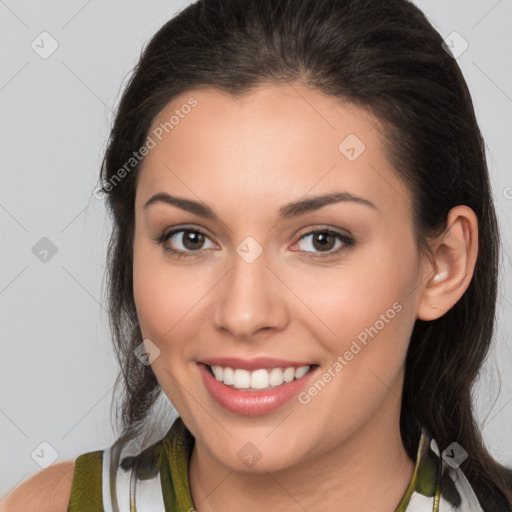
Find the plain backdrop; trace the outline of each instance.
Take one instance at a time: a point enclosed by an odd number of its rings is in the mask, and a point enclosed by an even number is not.
[[[99,167],[119,94],[139,56],[143,45],[168,19],[190,2],[115,0],[22,1],[0,0],[1,189],[0,193],[1,251],[0,296],[1,329],[0,390],[0,498],[25,478],[39,470],[43,461],[73,459],[85,452],[107,448],[115,439],[110,423],[111,392],[117,370],[109,335],[102,284],[110,224],[102,200],[91,194],[97,185]],[[487,144],[490,173],[504,247],[495,344],[476,390],[475,402],[486,442],[497,459],[512,466],[512,288],[511,284],[512,164],[512,2],[508,0],[420,0],[416,1],[437,29],[461,53],[457,58],[472,92],[479,123]]]

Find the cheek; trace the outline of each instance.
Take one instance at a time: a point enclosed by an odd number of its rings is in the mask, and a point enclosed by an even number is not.
[[[384,404],[394,404],[401,392],[402,374],[409,340],[415,320],[414,299],[410,293],[411,281],[414,271],[411,265],[407,267],[400,260],[391,264],[387,261],[380,262],[376,259],[371,267],[363,261],[335,272],[327,272],[314,281],[303,280],[297,293],[315,314],[302,310],[301,321],[317,343],[323,346],[325,356],[322,360],[323,371],[318,378],[323,382],[314,383],[301,398],[303,403],[308,403],[321,422],[342,426],[348,436],[350,430],[362,425]]]
[[[374,252],[369,258],[360,253],[356,256],[348,258],[338,267],[326,268],[311,268],[296,272],[292,281],[290,275],[286,282],[292,282],[294,294],[301,299],[302,305],[297,301],[297,310],[319,335],[319,339],[346,339],[354,337],[360,332],[376,323],[379,329],[383,320],[388,327],[388,320],[395,323],[395,319],[404,315],[400,312],[407,304],[414,302],[415,296],[413,292],[416,273],[413,258],[386,257],[383,252],[369,249],[367,253]]]
[[[327,367],[331,366],[340,355],[343,359],[343,372],[352,384],[359,382],[364,396],[364,386],[378,379],[368,370],[370,368],[386,382],[391,381],[401,370],[416,317],[415,311],[416,297],[414,290],[417,274],[417,262],[412,241],[404,240],[398,253],[393,243],[376,242],[364,250],[348,257],[337,267],[312,269],[296,273],[294,281],[294,294],[302,300],[295,309],[298,320],[326,350],[328,356],[323,362]]]
[[[187,339],[189,329],[198,323],[194,320],[200,313],[201,298],[206,295],[211,285],[203,278],[194,265],[185,264],[180,266],[169,262],[160,247],[155,248],[147,244],[136,242],[134,248],[133,279],[133,290],[138,319],[143,336],[152,340],[162,351],[179,349],[174,342],[170,347],[169,340]]]
[[[180,285],[175,281],[180,279],[180,274],[168,272],[170,267],[166,269],[158,249],[148,246],[149,244],[136,239],[134,247],[133,276],[133,291],[137,314],[143,336],[150,339],[158,344],[172,328],[178,319],[180,306],[183,302]]]

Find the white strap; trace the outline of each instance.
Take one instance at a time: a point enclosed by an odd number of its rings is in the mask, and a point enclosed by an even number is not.
[[[115,443],[103,452],[102,477],[102,498],[105,512],[165,512],[165,507],[163,499],[159,469],[151,479],[141,479],[137,471],[139,464],[133,464],[130,469],[124,470],[121,466],[121,461],[133,451],[133,441],[122,447]],[[131,497],[133,497],[134,509],[131,508]]]
[[[102,470],[102,498],[104,510],[106,512],[114,512],[112,504],[109,481],[109,474],[111,453],[111,449],[109,448],[103,451]]]

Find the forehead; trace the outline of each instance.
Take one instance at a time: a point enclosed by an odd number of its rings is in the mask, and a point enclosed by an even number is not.
[[[250,93],[237,97],[214,88],[191,90],[175,98],[154,118],[148,135],[153,139],[154,146],[145,158],[138,172],[137,200],[139,204],[153,194],[162,191],[181,192],[189,197],[209,198],[220,204],[238,197],[236,204],[246,205],[260,198],[267,203],[273,198],[300,198],[307,194],[344,189],[354,194],[369,196],[384,208],[407,210],[408,192],[397,178],[394,170],[387,158],[381,135],[382,126],[367,110],[298,84],[262,86]]]

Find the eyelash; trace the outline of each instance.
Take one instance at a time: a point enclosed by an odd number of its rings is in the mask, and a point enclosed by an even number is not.
[[[308,236],[320,233],[332,235],[343,242],[344,245],[336,250],[329,252],[318,252],[311,255],[308,254],[311,251],[302,251],[308,255],[305,257],[321,258],[325,258],[339,253],[344,250],[356,246],[356,241],[352,238],[335,230],[328,228],[319,228],[321,229],[312,230],[300,236],[299,241],[307,237]],[[175,234],[182,232],[191,232],[203,234],[205,237],[210,238],[205,231],[197,227],[191,227],[185,226],[164,233],[153,241],[161,245],[162,245],[164,250],[169,253],[180,258],[183,257],[197,257],[201,249],[194,251],[185,251],[174,249],[163,244]]]

